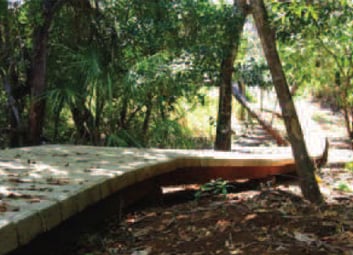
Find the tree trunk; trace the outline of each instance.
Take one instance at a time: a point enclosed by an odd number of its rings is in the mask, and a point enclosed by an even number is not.
[[[62,100],[60,100],[60,102],[58,106],[54,111],[54,129],[53,142],[56,143],[59,133],[60,116],[62,110],[64,106],[64,101]]]
[[[147,97],[147,101],[145,105],[146,107],[145,117],[144,118],[142,130],[144,144],[146,145],[148,140],[148,130],[150,125],[150,121],[152,114],[152,110],[153,106],[152,99],[153,99],[151,94],[148,94]]]
[[[351,131],[349,135],[349,136],[353,143],[353,107],[351,107],[350,116],[352,117],[350,118],[351,124]]]
[[[89,139],[88,133],[89,133],[87,129],[86,128],[85,123],[86,119],[85,119],[83,111],[78,108],[77,106],[72,106],[74,107],[70,107],[73,120],[74,120],[75,125],[77,134],[75,140],[75,144],[80,143]]]
[[[9,127],[9,143],[10,147],[18,147],[23,146],[24,131],[25,129],[22,125],[22,115],[23,109],[22,105],[18,101],[15,92],[21,87],[20,85],[18,71],[16,67],[18,63],[14,60],[16,57],[14,52],[16,47],[11,39],[12,24],[9,17],[9,1],[4,1],[0,3],[0,8],[3,8],[0,18],[0,63],[7,68],[0,69],[0,79],[3,83],[5,94],[7,98],[7,105],[9,109],[8,119]],[[17,51],[23,49],[16,49]],[[18,99],[22,100],[22,97]]]
[[[261,86],[260,89],[260,111],[263,112],[264,110],[264,104],[263,106],[264,102],[264,90]]]
[[[232,132],[231,127],[231,115],[232,109],[231,105],[232,101],[232,76],[234,69],[233,65],[237,55],[241,36],[247,13],[247,9],[246,0],[234,0],[235,18],[237,21],[235,27],[226,27],[226,35],[229,41],[229,45],[224,50],[220,73],[219,98],[219,106],[217,120],[216,140],[214,148],[217,150],[227,151],[231,150],[231,136]]]
[[[122,129],[126,129],[126,120],[128,108],[128,97],[124,97],[123,99],[122,108],[121,108],[118,122],[118,126]]]
[[[352,130],[350,118],[349,114],[349,110],[347,106],[343,106],[343,112],[345,123],[345,125],[348,137],[351,137]]]
[[[253,111],[247,103],[243,95],[239,93],[235,86],[234,87],[233,85],[232,90],[233,95],[235,98],[249,114],[251,117],[255,118],[265,131],[275,139],[277,144],[281,146],[284,145],[288,145],[288,143],[286,139],[275,129],[268,123],[260,117],[261,116],[254,111]]]
[[[279,101],[292,150],[296,164],[297,172],[299,176],[301,191],[306,199],[313,203],[320,204],[324,202],[314,174],[315,168],[314,162],[310,158],[305,143],[303,134],[292,98],[289,89],[287,82],[279,57],[276,47],[275,34],[270,25],[267,16],[267,14],[263,0],[251,0],[251,4],[252,12],[257,29],[268,64]]]
[[[240,94],[245,96],[246,94],[246,88],[245,84],[242,80],[240,81],[239,82],[239,90]],[[245,109],[242,105],[241,107],[240,118],[241,121],[245,121]]]
[[[94,131],[95,133],[94,124],[94,118],[90,110],[85,106],[84,102],[80,102],[78,105],[72,106],[70,108],[77,132],[77,137],[75,143],[87,143],[89,140],[93,145],[95,141],[94,138]]]
[[[45,80],[46,72],[47,52],[49,35],[49,31],[55,11],[62,5],[65,0],[43,0],[41,12],[43,16],[43,22],[34,29],[33,49],[32,58],[30,66],[29,76],[27,81],[31,91],[31,103],[29,113],[29,140],[31,145],[36,145],[40,144],[44,122],[45,106],[46,102],[43,96],[46,88],[46,84]]]
[[[353,128],[351,117],[350,115],[351,111],[351,107],[349,105],[348,99],[349,95],[350,79],[349,77],[345,77],[344,80],[343,87],[341,87],[342,92],[340,94],[342,104],[341,108],[343,109],[343,111],[345,122],[345,126],[347,131],[347,135],[351,140],[352,136]]]
[[[8,105],[10,109],[9,119],[11,128],[10,129],[10,147],[18,147],[23,146],[24,142],[23,139],[24,133],[24,129],[22,126],[20,115],[20,111],[17,105],[15,98],[13,97],[12,88],[10,84],[7,80],[8,79],[4,79],[3,84],[4,84],[4,88],[7,95],[8,100]]]
[[[36,33],[34,45],[34,51],[35,49],[34,57],[32,62],[29,80],[28,82],[31,89],[31,98],[32,100],[30,108],[29,119],[29,139],[31,144],[34,145],[40,144],[40,138],[42,134],[42,130],[44,122],[45,104],[45,100],[43,96],[45,89],[46,59],[47,54],[48,30],[44,28],[40,28]]]

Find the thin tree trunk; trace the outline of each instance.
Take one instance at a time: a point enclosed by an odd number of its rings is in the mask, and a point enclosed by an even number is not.
[[[233,65],[235,58],[235,54],[236,54],[235,50],[231,50],[231,51],[228,57],[222,61],[221,68],[221,77],[219,91],[219,104],[216,133],[215,150],[225,150],[223,151],[231,150],[231,114],[232,110],[231,103],[231,80],[233,72]]]
[[[24,142],[23,140],[24,130],[22,126],[22,124],[20,116],[20,112],[16,102],[15,98],[13,97],[12,88],[7,79],[4,79],[3,84],[4,84],[4,88],[8,98],[8,105],[10,109],[10,117],[9,115],[11,129],[10,130],[10,146],[13,147],[18,147],[23,146]]]
[[[242,106],[249,114],[251,117],[255,118],[265,131],[275,139],[277,144],[282,146],[283,145],[288,145],[288,143],[286,139],[275,129],[268,123],[264,120],[253,110],[250,107],[247,103],[243,95],[240,94],[234,86],[232,92],[234,97]]]
[[[40,28],[36,33],[34,47],[35,52],[34,57],[31,68],[29,80],[29,85],[31,89],[31,96],[32,100],[30,108],[29,119],[29,139],[31,144],[34,145],[40,144],[40,139],[44,122],[45,104],[45,100],[43,97],[46,85],[45,83],[46,65],[47,51],[48,33],[48,29]]]
[[[65,0],[59,0],[55,1],[49,0],[44,0],[42,3],[42,8],[43,22],[34,29],[33,53],[29,72],[28,83],[31,90],[31,103],[29,113],[29,140],[32,145],[38,145],[40,143],[44,121],[45,107],[46,103],[43,96],[46,88],[45,75],[46,77],[47,55],[49,33],[49,29],[51,25],[55,11],[63,4]]]
[[[351,108],[350,115],[351,128],[351,132],[350,132],[349,136],[353,143],[353,108]]]
[[[231,150],[231,136],[232,132],[231,127],[231,115],[232,109],[231,105],[232,101],[232,75],[234,71],[233,65],[237,55],[241,36],[243,28],[247,14],[247,9],[246,0],[235,0],[234,3],[235,19],[237,19],[236,25],[233,27],[226,27],[226,33],[229,41],[229,45],[224,50],[224,54],[223,59],[221,65],[220,75],[219,102],[219,106],[217,120],[217,125],[215,145],[214,147],[216,151],[217,150],[227,151]]]
[[[350,110],[349,103],[346,101],[348,100],[350,80],[348,77],[346,77],[344,78],[343,89],[341,86],[342,93],[340,94],[342,103],[342,107],[344,115],[346,129],[347,131],[347,135],[350,139],[352,135],[352,130],[353,128],[350,116]]]
[[[91,144],[95,144],[95,127],[94,123],[95,123],[93,115],[91,111],[85,106],[84,102],[80,102],[78,105],[72,106],[70,108],[75,125],[77,132],[77,138],[76,143],[85,143],[90,142]]]
[[[126,120],[128,108],[128,99],[126,96],[124,99],[123,97],[122,109],[121,107],[120,114],[118,124],[118,125],[121,129],[125,129],[126,127]]]
[[[346,106],[344,106],[343,109],[343,114],[345,122],[345,125],[348,137],[350,134],[350,130],[351,130],[350,126],[350,122],[349,117],[348,110]]]
[[[147,101],[145,105],[146,107],[145,117],[144,118],[142,130],[143,138],[145,145],[146,145],[148,138],[148,131],[150,123],[150,119],[151,119],[153,105],[152,102],[152,96],[150,93],[147,97]]]
[[[263,106],[264,102],[264,90],[261,86],[260,89],[260,111],[263,112],[264,110],[264,104]]]
[[[263,0],[251,0],[251,6],[253,15],[257,29],[267,61],[269,66],[273,81],[279,101],[292,150],[295,159],[297,172],[299,176],[301,190],[304,197],[312,203],[321,204],[323,203],[323,198],[314,175],[315,167],[314,163],[309,156],[305,143],[303,134],[292,98],[288,86],[287,82],[280,60],[276,47],[275,35],[269,23],[265,6]]]
[[[24,96],[16,95],[16,92],[21,88],[16,67],[18,63],[13,61],[14,49],[13,42],[10,35],[12,27],[11,22],[9,18],[9,10],[8,1],[4,1],[0,7],[5,9],[6,14],[1,17],[0,22],[1,23],[0,28],[0,45],[1,57],[0,61],[4,63],[7,68],[0,72],[0,78],[3,82],[4,90],[7,97],[7,104],[9,108],[8,120],[9,124],[9,143],[10,147],[19,147],[24,145],[24,132],[25,130],[22,124],[22,116],[23,108],[17,99],[21,100]]]
[[[63,108],[64,104],[63,100],[61,100],[57,108],[54,112],[54,129],[53,142],[56,143],[58,137],[59,131],[60,115]]]
[[[89,133],[85,126],[85,123],[86,119],[85,119],[83,111],[76,106],[71,106],[73,107],[70,107],[71,112],[75,125],[77,133],[75,141],[76,144],[87,140],[88,138],[88,133]]]
[[[243,80],[239,81],[239,90],[240,94],[245,96],[246,94],[246,87],[243,81],[241,81]],[[240,119],[241,121],[245,121],[245,109],[242,105],[240,115]]]

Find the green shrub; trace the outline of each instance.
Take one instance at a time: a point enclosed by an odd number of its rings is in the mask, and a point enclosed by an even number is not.
[[[191,140],[192,134],[188,128],[181,125],[175,120],[171,120],[165,119],[167,120],[159,120],[154,123],[151,127],[148,138],[148,147],[169,148],[189,149],[194,147],[194,142],[192,138]]]
[[[230,185],[228,181],[220,178],[213,180],[201,186],[199,190],[195,193],[195,199],[197,199],[197,200],[204,196],[211,195],[217,195],[222,194],[220,195],[226,196],[228,193],[228,188],[230,188]]]
[[[353,162],[349,162],[345,164],[345,169],[349,171],[353,172]]]
[[[342,182],[338,184],[337,189],[344,192],[351,192],[353,191],[349,185],[343,182]]]

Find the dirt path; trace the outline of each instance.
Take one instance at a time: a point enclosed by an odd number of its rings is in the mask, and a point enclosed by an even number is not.
[[[353,160],[352,142],[347,138],[347,133],[345,128],[344,119],[340,112],[334,112],[327,108],[320,106],[320,103],[313,100],[310,101],[306,100],[301,100],[299,104],[300,106],[299,111],[303,114],[304,113],[310,120],[306,123],[312,127],[309,135],[314,133],[320,133],[320,136],[327,137],[329,141],[331,148],[329,154],[329,163],[335,163],[351,161]],[[304,124],[303,130],[307,127]]]
[[[326,137],[330,144],[329,159],[329,163],[335,163],[351,161],[353,160],[352,144],[347,137],[346,130],[344,124],[344,118],[340,112],[334,112],[327,108],[322,107],[319,102],[309,98],[300,98],[295,100],[296,108],[297,112],[308,147],[311,148],[322,147],[315,144],[319,142],[323,142]],[[246,124],[249,126],[247,129],[235,122],[233,124],[236,128],[237,135],[234,138],[232,147],[235,149],[242,146],[251,146],[270,147],[277,146],[272,138],[256,123]],[[284,135],[286,132],[282,120],[277,119],[273,122],[277,129],[281,130]],[[273,95],[269,95],[264,103],[273,107]],[[264,113],[268,120],[272,118],[272,114],[268,113]],[[276,112],[280,112],[278,105],[274,110]],[[259,108],[258,104],[253,104],[253,108]]]

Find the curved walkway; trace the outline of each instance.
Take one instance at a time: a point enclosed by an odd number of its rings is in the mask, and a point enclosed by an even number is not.
[[[221,152],[188,150],[131,149],[64,145],[45,145],[47,146],[32,147],[0,151],[0,255],[5,254],[29,242],[40,234],[50,230],[72,216],[103,199],[130,186],[158,176],[164,176],[181,169],[181,173],[187,175],[191,169],[197,170],[199,174],[214,173],[217,169],[226,174],[239,172],[244,173],[252,168],[263,167],[270,169],[268,174],[275,174],[277,170],[294,164],[290,148],[254,148],[238,147],[232,152],[225,153]],[[312,124],[310,119],[303,119],[304,127],[318,128]],[[311,135],[309,143],[316,143],[320,140]],[[317,153],[313,148],[312,157],[321,155],[321,150]],[[307,105],[303,105],[305,112],[309,112]],[[208,173],[204,169],[212,169]],[[310,133],[315,131],[305,129]]]
[[[146,150],[115,148],[78,146],[50,145],[1,151],[0,162],[0,254],[5,254],[10,251],[29,242],[41,233],[48,231],[70,217],[80,212],[89,206],[127,187],[158,176],[168,177],[169,174],[173,174],[173,179],[164,178],[160,179],[169,184],[175,182],[181,175],[186,179],[196,176],[204,176],[210,179],[219,174],[226,176],[245,178],[250,174],[259,178],[281,173],[294,163],[290,153],[274,153],[270,154],[256,153],[248,153],[246,148],[236,152],[193,151],[145,149]],[[260,167],[261,171],[257,171]]]

